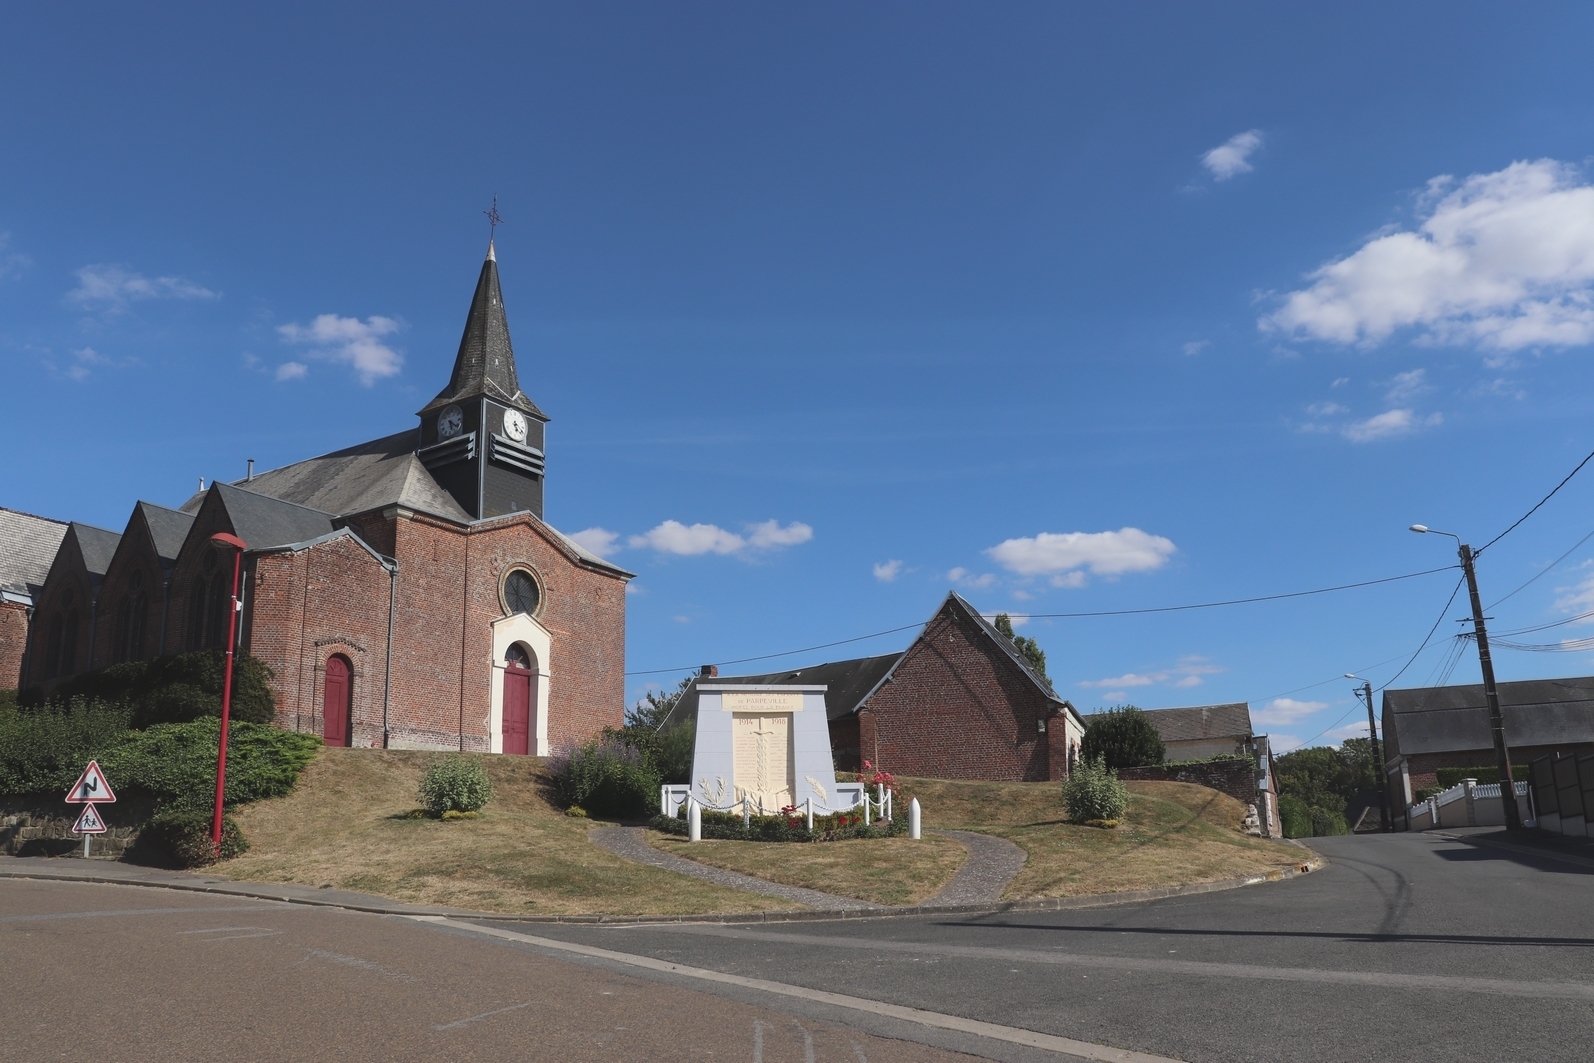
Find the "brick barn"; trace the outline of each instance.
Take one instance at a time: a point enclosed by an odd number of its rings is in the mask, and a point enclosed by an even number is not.
[[[44,692],[85,669],[226,644],[232,557],[207,542],[214,533],[229,532],[246,542],[239,645],[272,668],[279,726],[322,734],[330,744],[398,748],[445,748],[540,755],[624,721],[625,572],[582,548],[543,520],[546,416],[520,388],[492,246],[482,267],[448,385],[419,412],[418,427],[229,483],[215,483],[175,510],[139,501],[121,534],[75,523],[65,527],[36,594],[19,680]]]
[[[754,676],[720,677],[710,666],[701,677],[723,684],[824,684],[833,759],[838,771],[857,771],[864,759],[895,774],[955,779],[1044,781],[1066,778],[1083,737],[1084,725],[1078,711],[1033,670],[1023,654],[965,599],[952,591],[909,648],[899,653],[849,660]],[[696,720],[697,700],[694,680],[664,723],[666,727]]]

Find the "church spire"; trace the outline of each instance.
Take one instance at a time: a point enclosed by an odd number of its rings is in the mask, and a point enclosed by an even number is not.
[[[449,384],[422,410],[421,414],[470,398],[483,396],[524,411],[543,420],[548,419],[521,390],[501,292],[494,248],[491,240],[472,301]]]

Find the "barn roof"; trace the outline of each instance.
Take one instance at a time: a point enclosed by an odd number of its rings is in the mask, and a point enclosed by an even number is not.
[[[30,597],[41,588],[68,528],[66,523],[0,507],[0,590]]]
[[[1391,756],[1493,749],[1493,742],[1482,683],[1384,691],[1383,722]],[[1524,746],[1574,745],[1594,742],[1594,676],[1499,683],[1498,688],[1508,744]]]
[[[1253,731],[1247,702],[1214,705],[1142,710],[1164,742],[1253,737]]]

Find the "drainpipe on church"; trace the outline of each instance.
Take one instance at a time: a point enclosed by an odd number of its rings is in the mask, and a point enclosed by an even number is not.
[[[390,595],[387,634],[384,691],[382,748],[387,749],[390,743],[390,713],[391,667],[394,625],[394,610],[398,567],[396,559],[387,559],[385,563],[389,570],[390,578]]]

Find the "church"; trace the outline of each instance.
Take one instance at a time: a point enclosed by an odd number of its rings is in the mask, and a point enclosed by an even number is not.
[[[30,597],[31,613],[20,663],[0,684],[50,689],[83,669],[226,645],[233,555],[210,544],[211,536],[226,532],[245,542],[238,647],[272,668],[278,726],[323,735],[328,744],[380,748],[447,749],[540,755],[624,722],[625,586],[633,575],[582,548],[543,520],[548,416],[521,390],[494,253],[489,244],[448,384],[418,412],[418,424],[382,438],[279,468],[203,489],[177,510],[140,501],[121,533],[77,523],[37,525],[58,546]],[[18,516],[16,534],[35,534]]]

